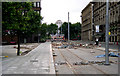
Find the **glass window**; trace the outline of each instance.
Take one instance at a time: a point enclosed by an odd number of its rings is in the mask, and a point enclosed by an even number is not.
[[[117,36],[115,36],[115,42],[117,42]]]
[[[24,11],[23,10],[22,15],[24,15]]]
[[[112,42],[114,42],[114,35],[112,38]]]
[[[36,7],[36,2],[34,2],[34,7]]]
[[[40,11],[37,11],[38,14],[40,14]]]
[[[37,7],[40,7],[40,4],[41,3],[37,2]]]

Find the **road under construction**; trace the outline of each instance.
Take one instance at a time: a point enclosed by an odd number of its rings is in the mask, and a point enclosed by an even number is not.
[[[111,74],[118,74],[118,57],[116,56],[109,56],[109,60],[110,64],[109,66],[104,65],[105,63],[105,58],[104,56],[102,57],[102,54],[103,56],[105,54],[105,50],[100,50],[95,48],[99,47],[93,44],[89,44],[75,43],[77,42],[70,43],[70,44],[69,46],[67,42],[52,42],[52,47],[53,57],[54,59],[55,71],[57,75],[64,74],[71,74],[75,75],[84,74],[105,74],[109,76],[111,76]],[[108,52],[113,53],[117,55],[118,53],[118,51],[115,51],[111,50]],[[100,55],[101,55],[101,56],[101,57],[96,57],[98,56]]]

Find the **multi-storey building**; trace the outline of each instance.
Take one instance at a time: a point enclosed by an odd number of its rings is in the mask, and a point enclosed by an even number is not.
[[[41,0],[40,1],[34,2],[33,3],[33,7],[34,5],[33,9],[35,12],[39,13],[40,17],[41,15]],[[37,34],[33,34],[32,37],[33,38],[29,40],[31,41],[32,39],[32,42],[39,42],[40,41],[39,37],[40,39],[39,29]],[[40,23],[42,23],[41,20]]]
[[[99,32],[96,33],[96,30],[95,33],[95,38],[99,38],[99,41],[105,41],[105,23],[106,9],[106,3],[104,2],[97,2],[93,3],[93,12],[94,20],[93,18],[94,22],[94,26],[96,26],[94,27],[99,26]]]
[[[34,2],[33,5],[34,5],[33,10],[39,13],[40,15],[41,13],[41,2]],[[40,0],[40,1],[41,1],[42,0]]]
[[[93,17],[92,12],[93,14],[92,9],[92,4],[90,3],[82,10],[81,14],[82,12],[81,18],[82,16],[82,25],[81,38],[83,40],[93,40],[93,26],[92,25],[93,21],[92,17],[93,19],[92,15]]]
[[[110,29],[109,30],[111,33],[110,37],[110,41],[115,42],[120,41],[120,2],[109,2],[109,23]],[[99,33],[95,33],[95,37],[100,39],[98,40],[101,41],[105,41],[105,28],[106,22],[105,24],[106,20],[106,2],[94,2],[93,5],[93,10],[94,16],[93,14],[94,18],[94,26],[100,25],[99,26]]]
[[[110,26],[110,30],[111,34],[110,37],[110,41],[115,42],[120,41],[120,2],[114,2],[110,3],[110,18],[109,16],[110,20],[109,18]]]

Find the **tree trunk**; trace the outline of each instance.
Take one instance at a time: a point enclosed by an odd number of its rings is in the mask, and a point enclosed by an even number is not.
[[[17,34],[18,38],[18,47],[17,54],[19,57],[20,53],[20,31],[18,29],[18,36]]]

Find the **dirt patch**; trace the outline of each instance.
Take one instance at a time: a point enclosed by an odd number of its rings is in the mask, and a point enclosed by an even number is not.
[[[25,47],[23,48],[28,49],[20,54],[23,55],[21,56],[25,55],[37,47],[39,44],[34,44],[33,46],[29,48]]]

